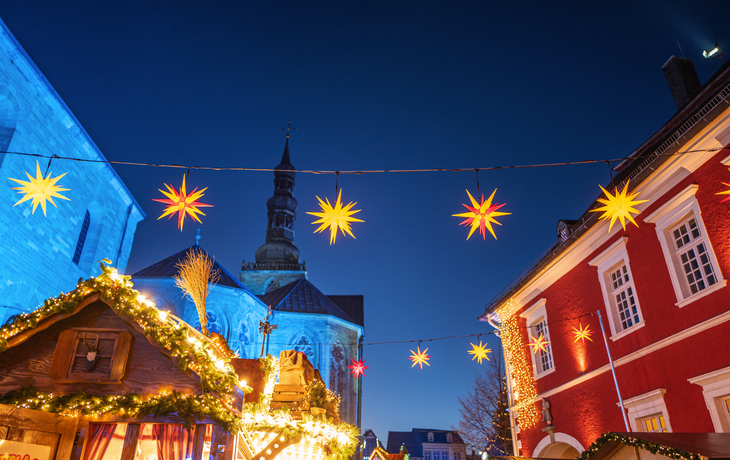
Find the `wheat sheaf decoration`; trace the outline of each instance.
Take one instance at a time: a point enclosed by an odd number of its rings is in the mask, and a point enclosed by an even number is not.
[[[192,299],[195,305],[199,316],[201,328],[201,332],[207,336],[210,336],[207,326],[207,321],[206,300],[211,288],[220,280],[220,270],[214,269],[214,261],[203,250],[190,249],[186,254],[185,259],[177,263],[178,275],[174,277],[176,285],[187,295]]]

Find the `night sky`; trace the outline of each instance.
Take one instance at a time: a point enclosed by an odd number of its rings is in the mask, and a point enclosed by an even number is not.
[[[660,68],[672,54],[692,58],[703,83],[720,67],[720,60],[705,61],[701,53],[716,42],[730,46],[727,1],[498,2],[492,1],[183,1],[57,1],[3,0],[0,16],[109,160],[203,166],[272,168],[279,163],[286,138],[280,129],[291,119],[290,159],[297,169],[332,170],[470,168],[626,157],[677,112]],[[362,223],[352,224],[356,239],[339,237],[330,247],[328,234],[314,234],[313,218],[304,212],[319,210],[315,196],[335,198],[334,175],[297,174],[294,194],[299,203],[295,242],[308,268],[310,281],[326,294],[362,294],[365,298],[365,343],[400,341],[492,332],[488,324],[476,321],[486,303],[555,241],[558,219],[578,219],[610,180],[606,164],[480,172],[480,190],[487,194],[497,189],[496,199],[508,213],[496,228],[497,240],[468,235],[455,216],[476,190],[475,172],[440,172],[339,175],[344,201],[356,201]],[[191,170],[190,187],[209,187],[201,201],[211,204],[201,226],[188,220],[182,233],[174,220],[156,220],[165,206],[152,201],[166,182],[178,187],[186,170],[116,165],[116,170],[148,215],[138,226],[127,274],[131,274],[195,243],[196,228],[201,228],[201,245],[234,275],[265,241],[266,201],[273,193],[273,173]],[[466,395],[481,367],[466,353],[475,337],[421,343],[432,357],[430,367],[412,368],[408,356],[418,343],[366,345],[362,429],[373,429],[384,443],[388,432],[423,428],[448,429],[459,424],[457,397]],[[498,339],[485,335],[492,349],[500,350]]]

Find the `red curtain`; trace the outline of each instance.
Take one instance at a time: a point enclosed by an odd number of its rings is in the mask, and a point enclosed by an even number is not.
[[[104,424],[90,423],[88,431],[86,452],[85,453],[85,460],[101,460],[103,457],[113,437],[117,424]]]
[[[153,427],[153,433],[157,443],[157,454],[159,460],[185,460],[192,457],[193,451],[193,430],[187,430],[182,424],[155,424]]]

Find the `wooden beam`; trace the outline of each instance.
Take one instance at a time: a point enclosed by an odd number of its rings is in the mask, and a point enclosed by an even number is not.
[[[128,424],[126,432],[120,460],[134,460],[137,446],[141,430],[141,424]]]

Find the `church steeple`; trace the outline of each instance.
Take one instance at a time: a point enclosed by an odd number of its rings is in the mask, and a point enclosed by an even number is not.
[[[265,244],[256,251],[256,264],[299,264],[299,252],[297,247],[293,245],[294,235],[293,224],[296,218],[297,201],[293,196],[293,189],[295,181],[294,167],[291,163],[289,149],[289,134],[287,133],[286,143],[280,164],[276,166],[274,174],[274,195],[267,201],[268,219]]]

